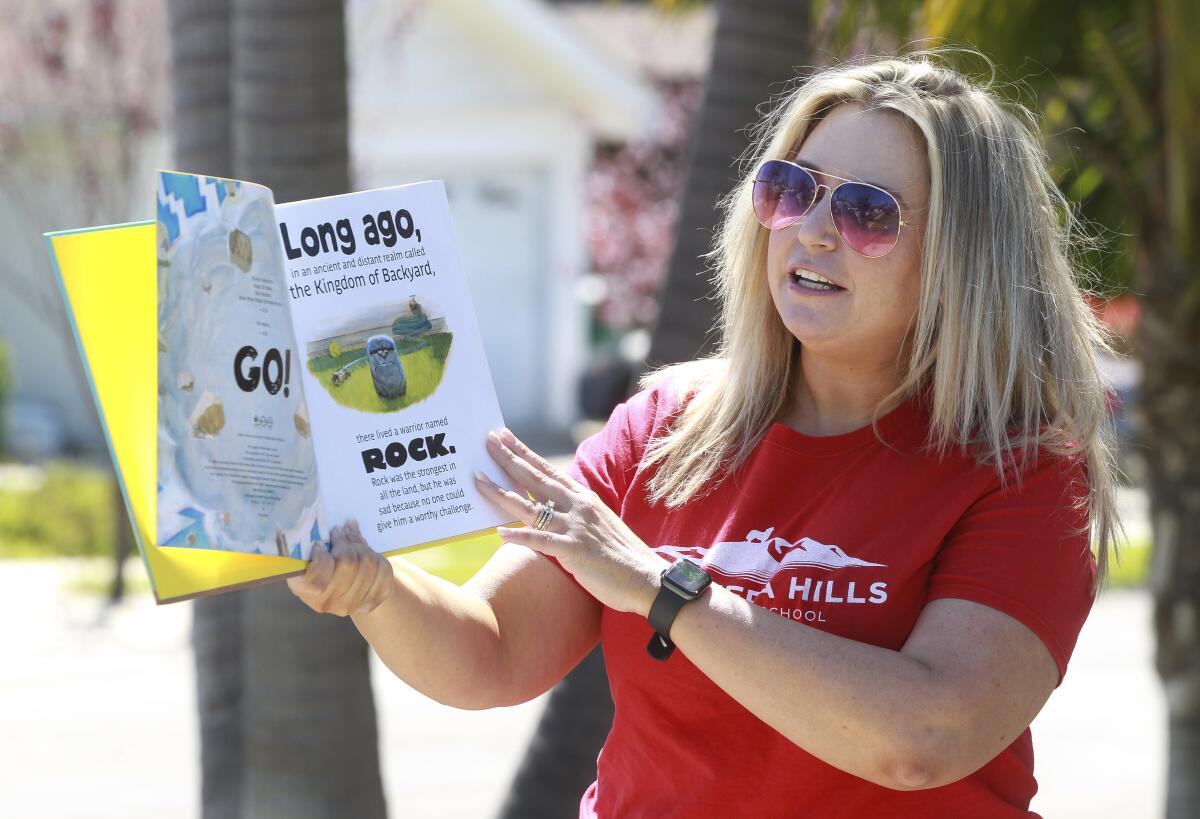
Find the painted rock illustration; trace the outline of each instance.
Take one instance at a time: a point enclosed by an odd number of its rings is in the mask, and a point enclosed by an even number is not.
[[[225,421],[223,406],[219,399],[206,389],[189,418],[189,424],[192,428],[195,436],[200,438],[216,436],[223,428]]]
[[[306,439],[310,437],[310,428],[306,406],[302,401],[298,406],[294,414],[294,424],[297,431],[302,437]]]
[[[231,261],[244,272],[249,272],[252,264],[252,245],[249,236],[239,230],[235,229],[229,233],[229,248]]]
[[[380,397],[387,399],[397,398],[405,394],[407,386],[405,375],[399,357],[394,340],[386,335],[376,335],[368,339],[367,350],[375,390]]]

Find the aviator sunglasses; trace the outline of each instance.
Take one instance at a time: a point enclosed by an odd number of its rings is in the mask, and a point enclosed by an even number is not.
[[[753,207],[760,224],[769,229],[783,228],[803,219],[819,200],[821,187],[829,192],[831,218],[837,232],[850,248],[860,255],[871,258],[883,257],[897,245],[901,225],[910,224],[903,221],[899,203],[893,194],[879,187],[821,172],[822,176],[840,181],[834,188],[818,183],[812,170],[785,160],[771,159],[763,162],[756,171],[753,187]]]

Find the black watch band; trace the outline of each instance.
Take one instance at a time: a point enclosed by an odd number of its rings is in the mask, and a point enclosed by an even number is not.
[[[690,601],[665,584],[660,589],[648,615],[649,622],[654,632],[647,646],[648,653],[654,658],[660,660],[667,660],[674,651],[676,645],[669,639],[670,628],[683,605]]]
[[[686,558],[682,558],[663,571],[660,577],[660,588],[648,614],[648,620],[654,632],[647,646],[647,651],[655,660],[666,661],[676,649],[669,636],[672,625],[683,605],[696,599],[712,582],[711,576],[701,566]]]

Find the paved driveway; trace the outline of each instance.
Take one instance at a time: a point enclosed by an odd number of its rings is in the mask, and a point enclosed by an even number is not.
[[[155,819],[197,816],[198,780],[194,682],[188,638],[190,603],[155,608],[147,594],[138,595],[100,621],[96,599],[65,591],[62,584],[80,569],[70,562],[0,562],[0,812],[14,819]],[[1033,726],[1041,789],[1032,806],[1049,819],[1135,819],[1161,816],[1165,744],[1163,695],[1150,666],[1149,598],[1144,592],[1110,592],[1103,595],[1086,626],[1066,679]],[[392,816],[426,819],[488,817],[495,812],[543,705],[542,701],[488,712],[462,712],[431,702],[400,683],[376,662],[374,667],[385,783]]]

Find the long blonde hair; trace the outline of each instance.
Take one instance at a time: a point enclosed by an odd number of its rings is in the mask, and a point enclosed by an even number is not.
[[[764,159],[790,157],[819,120],[838,104],[852,102],[905,116],[925,138],[931,185],[922,260],[920,301],[909,331],[908,360],[901,363],[902,382],[875,413],[924,391],[931,417],[928,445],[939,454],[955,447],[970,450],[981,464],[993,464],[1004,481],[1021,476],[1012,465],[1031,466],[1040,451],[1083,456],[1087,472],[1086,510],[1099,551],[1097,587],[1105,575],[1117,528],[1112,432],[1096,357],[1107,341],[1075,280],[1074,247],[1082,232],[1070,204],[1052,179],[1032,114],[1022,106],[1002,104],[991,91],[938,64],[927,53],[822,69],[790,92],[754,130],[754,140],[743,158],[744,180],[720,202],[723,218],[711,257],[721,308],[720,341],[713,356],[649,373],[642,386],[670,377],[680,395],[692,396],[669,432],[650,444],[646,463],[660,465],[649,484],[650,499],[674,508],[707,491],[748,456],[789,401],[797,367],[797,341],[784,326],[773,305],[765,273],[769,232],[754,217],[751,195],[753,169]]]

